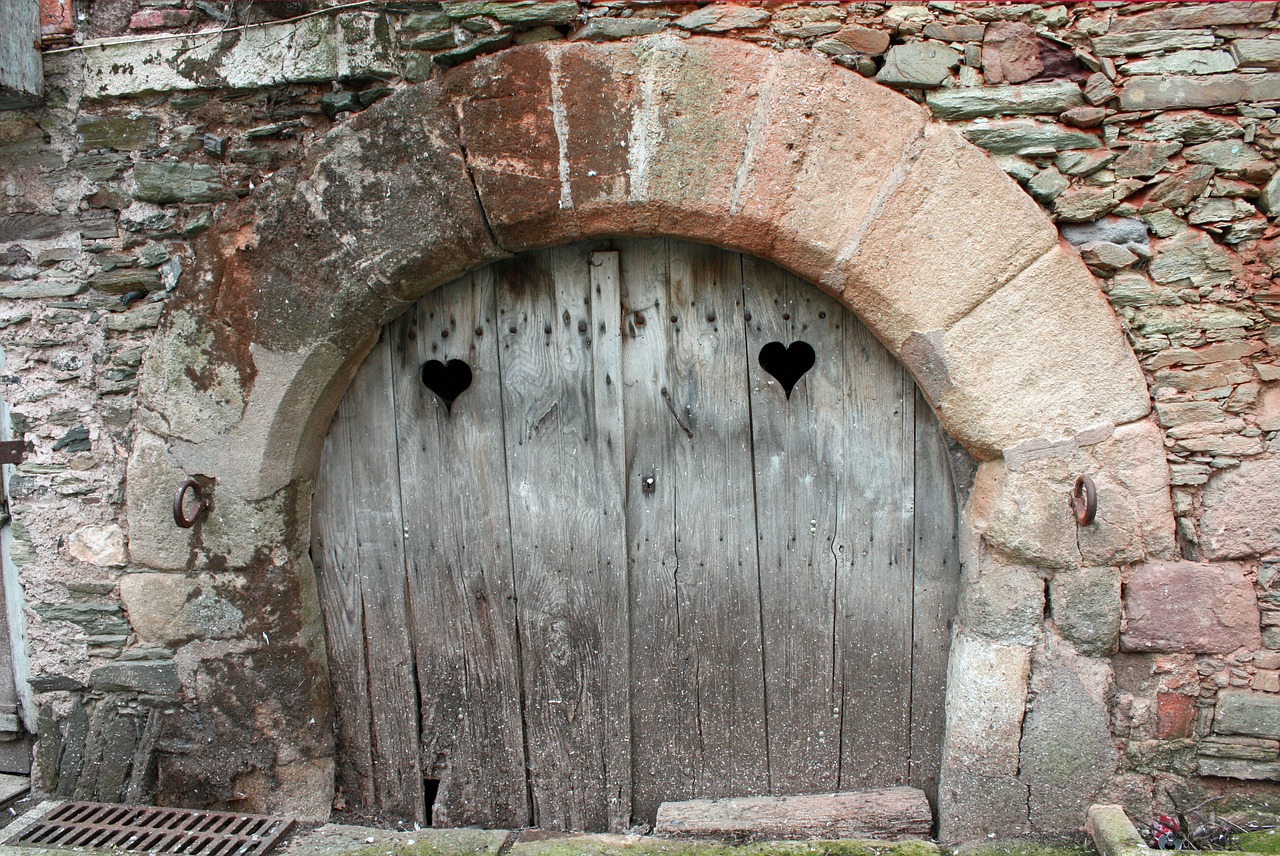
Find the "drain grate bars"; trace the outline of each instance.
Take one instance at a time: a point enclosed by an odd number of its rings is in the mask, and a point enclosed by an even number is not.
[[[295,820],[288,818],[210,811],[81,802],[69,802],[58,806],[6,844],[45,848],[96,848],[190,856],[260,856],[270,851],[293,826]]]

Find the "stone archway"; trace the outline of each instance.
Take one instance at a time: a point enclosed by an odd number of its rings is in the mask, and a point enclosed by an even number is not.
[[[307,550],[309,486],[332,410],[381,326],[432,287],[511,253],[605,235],[668,235],[764,257],[821,286],[856,313],[915,376],[948,431],[982,463],[963,519],[965,576],[950,668],[940,816],[944,838],[982,829],[1077,828],[1078,810],[1105,782],[1115,761],[1097,674],[1108,669],[1106,633],[1057,603],[1047,635],[1044,577],[1060,573],[1114,597],[1118,627],[1118,565],[1173,551],[1167,468],[1142,374],[1095,282],[1038,208],[981,152],[927,117],[917,104],[819,58],[712,39],[657,36],[623,43],[520,46],[454,69],[438,80],[400,91],[319,140],[301,169],[276,176],[205,238],[195,269],[147,355],[141,380],[139,430],[127,473],[130,546],[135,562],[161,571],[217,572],[231,580],[247,616],[242,638],[187,645],[180,660],[192,713],[172,718],[170,730],[199,729],[216,749],[188,746],[160,757],[160,790],[177,794],[224,776],[272,807],[323,815],[331,792],[332,749],[323,647]],[[184,533],[168,517],[173,491],[190,475],[204,482],[213,504],[206,520]],[[1087,471],[1097,482],[1105,511],[1096,526],[1077,532],[1063,498],[1072,479]],[[1063,751],[1028,757],[1028,747],[1054,729],[1040,710],[1069,712]],[[1023,722],[1033,659],[1055,688]]]

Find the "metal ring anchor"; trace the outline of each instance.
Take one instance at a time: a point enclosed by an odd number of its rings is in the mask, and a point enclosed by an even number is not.
[[[174,497],[173,504],[173,516],[175,524],[184,529],[193,527],[199,518],[208,507],[203,497],[201,485],[193,479],[188,479],[178,490]],[[189,491],[194,493],[195,503],[190,516],[185,513],[186,497]]]
[[[1090,477],[1086,475],[1078,477],[1069,498],[1069,503],[1079,526],[1087,526],[1094,522],[1097,510],[1097,498],[1095,485]]]

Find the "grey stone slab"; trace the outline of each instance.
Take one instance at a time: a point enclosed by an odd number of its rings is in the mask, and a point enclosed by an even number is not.
[[[459,829],[432,829],[401,831],[337,824],[327,824],[313,830],[294,835],[276,852],[282,856],[383,856],[389,853],[399,856],[481,856],[500,853],[511,833],[503,830]]]
[[[1221,734],[1232,734],[1280,740],[1280,696],[1241,691],[1225,691],[1220,694],[1213,726],[1215,732]]]
[[[927,96],[927,104],[937,118],[950,120],[975,118],[983,116],[1057,114],[1069,108],[1083,104],[1084,100],[1079,85],[1067,80],[1011,86],[952,88],[931,91]]]
[[[1212,48],[1216,42],[1213,34],[1205,31],[1169,30],[1155,30],[1130,33],[1116,33],[1097,37],[1093,41],[1094,52],[1102,56],[1142,55],[1166,51]]]
[[[1280,73],[1265,73],[1255,74],[1231,73],[1216,75],[1194,76],[1140,76],[1128,81],[1120,92],[1120,105],[1122,110],[1144,110],[1177,107],[1209,107],[1248,102],[1280,99]]]
[[[1200,757],[1197,761],[1197,771],[1200,775],[1252,780],[1280,781],[1280,762],[1266,762],[1219,758]]]
[[[84,52],[87,96],[103,98],[143,93],[208,88],[257,88],[295,82],[322,82],[356,78],[393,76],[399,69],[389,19],[381,13],[355,12],[331,16],[322,16],[224,34],[217,30],[192,34],[183,38],[141,42],[131,39],[105,39],[88,41]]]
[[[102,691],[133,691],[156,695],[175,695],[181,688],[177,675],[175,664],[171,661],[142,661],[140,662],[120,662],[98,667],[91,672],[89,682],[92,688]]]
[[[1280,41],[1269,39],[1239,39],[1232,43],[1232,52],[1241,67],[1275,69],[1280,68]]]
[[[1095,149],[1101,146],[1099,139],[1088,132],[1070,129],[1056,124],[1014,119],[980,124],[976,123],[962,129],[963,137],[994,154],[1042,155],[1057,151]]]
[[[662,31],[666,26],[664,21],[655,19],[598,17],[589,20],[585,25],[570,36],[570,40],[587,41],[608,41],[654,34]]]
[[[1183,74],[1202,75],[1234,71],[1237,67],[1237,60],[1231,53],[1224,51],[1186,50],[1166,55],[1125,63],[1121,69],[1124,73],[1134,75]]]
[[[214,201],[226,196],[215,169],[207,164],[201,164],[171,161],[142,161],[135,166],[134,175],[137,186],[135,197],[140,200],[160,204],[183,202],[189,203]]]
[[[890,86],[913,88],[930,88],[939,86],[950,76],[950,72],[960,64],[962,56],[959,52],[945,45],[931,42],[913,42],[906,44],[893,46],[888,51],[884,65],[876,76],[878,82]]]

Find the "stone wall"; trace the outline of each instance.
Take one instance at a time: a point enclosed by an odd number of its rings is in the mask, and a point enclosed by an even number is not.
[[[231,425],[246,405],[236,384],[203,360],[221,331],[190,329],[172,375],[137,377],[167,305],[201,298],[197,246],[251,240],[226,213],[272,175],[297,167],[320,139],[384,97],[483,55],[521,44],[701,34],[807,53],[898,90],[988,153],[1043,209],[1097,277],[1145,370],[1154,417],[1055,451],[1018,447],[982,465],[970,512],[984,545],[966,554],[969,591],[992,590],[962,603],[961,625],[1021,653],[992,661],[1015,706],[1010,787],[988,817],[1010,831],[1075,829],[1082,797],[1124,801],[1141,815],[1170,796],[1195,801],[1203,791],[1280,781],[1280,515],[1280,333],[1271,332],[1280,299],[1270,280],[1279,264],[1280,36],[1273,3],[1020,5],[825,3],[753,5],[543,2],[380,3],[283,22],[244,20],[215,3],[90,2],[75,43],[45,52],[46,107],[0,114],[0,317],[12,430],[33,448],[10,478],[12,559],[21,576],[31,658],[29,727],[39,730],[37,768],[44,787],[64,796],[170,800],[253,809],[289,805],[289,795],[326,787],[325,738],[304,720],[326,707],[327,688],[298,684],[298,711],[251,709],[263,674],[291,687],[312,648],[274,641],[306,617],[262,615],[260,591],[307,587],[279,572],[292,557],[243,551],[272,526],[305,527],[307,498],[283,491],[224,509],[175,560],[125,495],[128,459],[177,469],[156,433],[218,432],[218,425],[159,425],[155,412],[182,415],[173,401],[198,391],[202,413],[223,412]],[[1162,444],[1173,486],[1171,499],[1162,476],[1104,490],[1097,536],[1071,531],[1064,495],[1044,491],[1086,468],[1139,459]],[[1065,759],[1056,750],[1091,716],[1112,734]],[[976,663],[992,650],[965,643],[952,663]],[[269,735],[290,729],[306,736],[282,753]],[[250,734],[234,723],[256,718],[270,724]],[[262,313],[302,312],[302,307],[257,306]],[[166,36],[214,27],[220,35]]]

